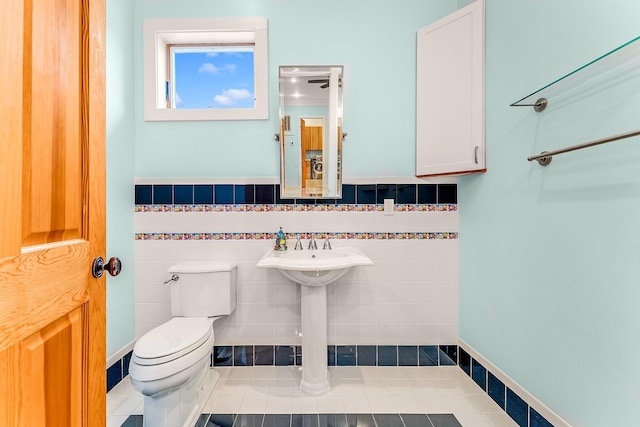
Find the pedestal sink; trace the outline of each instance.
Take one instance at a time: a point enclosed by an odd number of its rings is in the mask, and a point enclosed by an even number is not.
[[[340,247],[329,250],[297,250],[277,251],[273,250],[264,255],[256,265],[260,268],[275,268],[288,278],[301,285],[302,341],[303,364],[302,369],[302,379],[300,385],[301,390],[308,394],[315,395],[325,394],[329,389],[327,365],[328,360],[327,349],[327,300],[326,285],[339,279],[353,266],[374,265],[370,258],[357,249],[350,247]]]

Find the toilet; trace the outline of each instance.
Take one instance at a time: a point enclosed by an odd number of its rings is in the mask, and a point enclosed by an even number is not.
[[[210,366],[214,342],[213,324],[218,318],[232,313],[236,306],[236,278],[237,266],[234,262],[219,261],[213,262],[203,261],[199,262],[185,262],[172,266],[168,271],[171,276],[170,291],[172,319],[146,333],[136,342],[130,362],[129,373],[133,387],[144,395],[144,408],[143,421],[145,427],[193,427],[219,378],[219,374]]]

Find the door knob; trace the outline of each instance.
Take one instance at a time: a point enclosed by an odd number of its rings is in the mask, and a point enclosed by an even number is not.
[[[93,277],[98,278],[102,277],[104,271],[107,271],[110,275],[115,277],[120,274],[122,267],[122,263],[120,259],[116,257],[111,257],[106,265],[103,257],[98,257],[93,261],[92,268],[92,273]]]

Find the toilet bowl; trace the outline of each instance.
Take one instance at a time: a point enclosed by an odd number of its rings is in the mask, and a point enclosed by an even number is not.
[[[223,315],[229,314],[235,309],[236,287],[235,289],[236,265],[232,263],[187,263],[174,266],[168,272],[178,277],[171,285],[172,319],[144,334],[135,344],[130,363],[129,371],[133,387],[144,395],[143,424],[149,427],[193,427],[220,376],[211,366],[214,337],[213,323]]]
[[[213,348],[214,336],[212,326],[215,318],[174,318],[148,332],[136,343],[130,365],[131,380],[133,387],[145,396],[144,426],[178,425],[193,427],[212,391],[220,375],[210,369],[211,353]]]

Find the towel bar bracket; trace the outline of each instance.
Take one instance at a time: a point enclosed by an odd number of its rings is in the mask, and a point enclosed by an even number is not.
[[[509,105],[511,106],[518,107],[533,107],[535,112],[541,112],[545,110],[547,108],[548,104],[548,99],[546,98],[540,98],[533,104],[520,104],[514,103]]]
[[[529,158],[530,161],[535,160],[539,163],[540,166],[546,166],[550,164],[552,160],[553,157],[550,155],[545,155],[549,153],[548,151],[543,151],[537,156],[530,156],[533,158]]]

